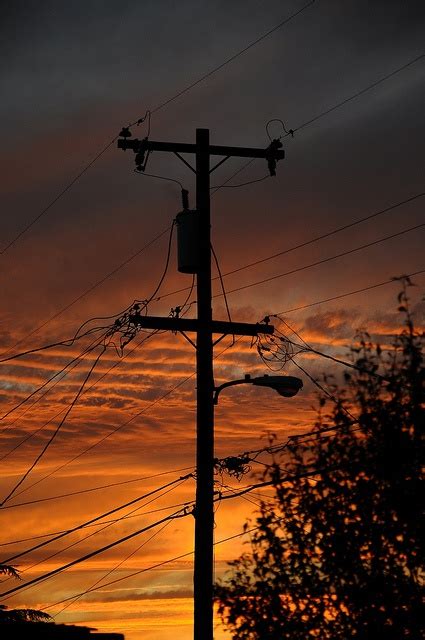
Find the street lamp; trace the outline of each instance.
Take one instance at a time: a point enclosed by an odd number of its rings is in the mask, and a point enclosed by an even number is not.
[[[275,375],[271,376],[266,374],[259,377],[251,378],[250,374],[246,374],[244,378],[224,383],[214,388],[214,395],[213,400],[215,405],[217,405],[219,393],[225,388],[232,386],[243,384],[252,384],[258,386],[268,387],[276,391],[282,396],[287,397],[294,397],[303,386],[302,380],[296,377],[292,376]]]

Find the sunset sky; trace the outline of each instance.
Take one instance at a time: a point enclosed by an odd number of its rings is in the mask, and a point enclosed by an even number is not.
[[[211,144],[266,148],[270,137],[282,137],[286,158],[277,164],[277,176],[232,188],[267,176],[267,162],[257,159],[212,196],[212,240],[223,273],[228,302],[233,321],[255,322],[275,313],[317,350],[346,360],[356,332],[363,328],[385,346],[400,326],[395,277],[410,273],[416,286],[409,291],[417,324],[423,323],[425,271],[424,251],[425,5],[420,0],[230,0],[172,2],[167,0],[17,0],[2,3],[1,206],[0,416],[1,501],[5,499],[38,457],[59,425],[59,432],[34,468],[1,509],[0,561],[5,561],[60,532],[80,525],[160,487],[164,489],[98,522],[13,560],[26,582],[169,516],[194,499],[194,479],[177,480],[193,471],[195,448],[195,353],[182,335],[138,333],[120,355],[114,347],[89,349],[98,334],[8,361],[15,354],[72,338],[83,322],[95,318],[81,330],[110,325],[135,300],[150,299],[165,268],[170,225],[182,206],[179,184],[134,173],[134,153],[120,151],[114,141],[87,171],[88,164],[127,126],[151,111],[150,140],[194,142],[196,127],[210,128]],[[10,607],[43,608],[58,621],[124,633],[126,640],[189,640],[192,636],[193,515],[189,515],[159,525],[36,585],[0,599]],[[314,426],[317,388],[290,362],[279,372],[303,377],[304,389],[290,401],[246,385],[223,391],[216,409],[216,456],[223,457],[266,447],[271,432],[279,443]],[[233,342],[229,336],[216,345],[215,383],[269,372],[248,337]],[[147,313],[167,317],[171,309],[185,302],[193,279],[177,271],[175,235],[166,276]],[[259,493],[217,502],[215,542],[240,534],[246,518],[253,518]],[[175,155],[153,153],[145,172],[178,180],[190,193],[191,207],[195,205],[195,176]],[[344,367],[307,353],[296,359],[317,380],[324,373],[340,376]],[[215,546],[216,574],[245,547],[242,535]],[[243,159],[230,159],[212,175],[212,187],[221,186],[246,163]],[[259,475],[240,479],[216,476],[222,495],[255,482]],[[213,282],[215,319],[228,318],[218,278]],[[233,57],[290,16],[289,21],[230,62]],[[61,421],[93,365],[86,387],[61,425]],[[296,247],[369,216],[367,220],[300,248]],[[299,340],[282,320],[273,318],[274,326],[292,339]],[[147,122],[132,128],[135,138],[147,136]],[[18,585],[11,579],[2,581],[1,593]],[[286,137],[279,120],[296,133]],[[219,626],[216,640],[230,638]],[[62,602],[93,587],[91,594]],[[186,317],[195,317],[196,304],[190,305]],[[262,464],[252,464],[252,473],[261,474]],[[71,367],[53,379],[70,362]]]

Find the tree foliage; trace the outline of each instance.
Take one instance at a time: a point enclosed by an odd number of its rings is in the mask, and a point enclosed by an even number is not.
[[[31,609],[8,609],[7,606],[0,604],[0,624],[5,623],[32,622],[46,622],[51,620],[51,616],[43,611]],[[12,578],[19,579],[19,571],[11,565],[5,564],[0,564],[0,573]]]
[[[262,503],[257,519],[257,528],[251,535],[250,550],[230,564],[230,573],[216,587],[216,598],[223,623],[237,640],[305,640],[312,637],[321,640],[373,639],[398,640],[405,638],[416,640],[425,637],[424,625],[420,615],[424,590],[423,464],[424,398],[423,336],[414,330],[404,287],[399,297],[399,309],[406,317],[405,327],[387,350],[375,345],[363,334],[352,349],[353,363],[360,368],[346,374],[343,387],[334,384],[333,394],[336,402],[331,409],[322,397],[314,437],[294,441],[285,459],[275,458],[265,474],[274,489],[274,503]]]

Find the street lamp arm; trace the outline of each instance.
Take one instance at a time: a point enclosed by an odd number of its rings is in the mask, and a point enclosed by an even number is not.
[[[242,384],[248,384],[253,382],[250,375],[248,373],[245,378],[226,382],[214,388],[214,392],[213,401],[216,406],[218,403],[218,396],[221,391],[225,388]]]

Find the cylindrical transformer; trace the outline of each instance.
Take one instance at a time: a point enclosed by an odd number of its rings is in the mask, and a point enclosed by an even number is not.
[[[199,268],[199,215],[197,211],[186,209],[177,214],[176,218],[177,234],[177,243],[178,271],[184,273],[189,273],[193,274],[198,272]]]

